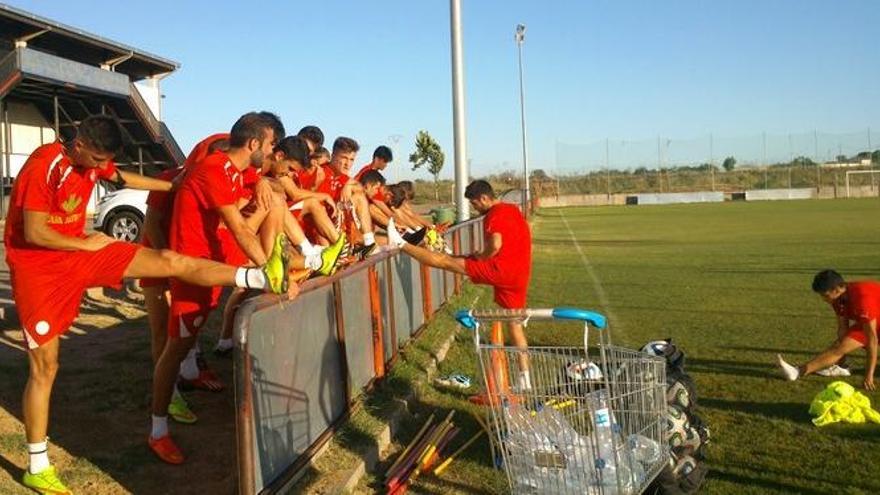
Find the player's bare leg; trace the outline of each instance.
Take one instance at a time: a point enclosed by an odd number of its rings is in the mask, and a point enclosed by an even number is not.
[[[784,361],[781,355],[777,355],[777,362],[787,380],[792,381],[828,367],[836,363],[844,356],[864,346],[861,343],[851,338],[845,337],[803,365],[796,367]]]
[[[326,239],[329,243],[335,243],[339,237],[339,233],[336,229],[323,204],[319,201],[313,198],[309,198],[303,201],[303,215],[310,215],[312,220],[317,228],[322,237]]]
[[[58,356],[60,339],[56,337],[34,349],[30,349],[28,353],[29,367],[29,377],[23,395],[23,414],[27,443],[45,442],[47,435],[50,399],[53,385],[59,367]]]
[[[165,341],[167,337],[167,326],[169,306],[170,305],[168,289],[166,286],[147,286],[142,288],[151,336],[151,353],[153,365],[155,366],[164,349]]]
[[[515,322],[511,321],[509,326],[511,342],[518,348],[523,351],[518,353],[517,357],[520,373],[518,384],[521,390],[530,390],[532,386],[529,368],[529,361],[527,351],[528,345],[524,330],[524,325],[520,322]]]

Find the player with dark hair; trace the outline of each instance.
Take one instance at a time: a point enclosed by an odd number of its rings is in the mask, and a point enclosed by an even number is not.
[[[500,307],[508,309],[520,309],[525,307],[531,268],[531,235],[529,227],[516,205],[504,203],[497,199],[490,184],[478,179],[467,186],[465,196],[476,211],[484,215],[484,248],[482,252],[466,257],[453,256],[440,252],[435,252],[407,243],[396,231],[392,223],[388,230],[388,242],[423,264],[468,276],[473,283],[491,285],[494,290],[494,300]],[[527,348],[527,342],[522,324],[513,322],[510,326],[510,337],[516,347]],[[524,389],[532,388],[527,359],[523,353],[520,360],[519,386]],[[485,396],[476,396],[475,402],[485,402]]]
[[[777,355],[777,362],[785,378],[790,381],[815,373],[827,376],[849,376],[850,372],[840,365],[845,356],[860,348],[866,349],[866,365],[863,385],[866,390],[875,390],[874,373],[876,368],[878,339],[877,334],[878,319],[880,319],[880,283],[873,281],[846,282],[840,274],[833,270],[823,270],[815,275],[812,284],[812,290],[831,306],[837,317],[837,339],[830,347],[808,362],[796,367],[786,362],[781,355]]]
[[[312,125],[307,125],[300,129],[297,136],[301,137],[306,140],[309,145],[309,149],[313,152],[319,149],[323,146],[325,137],[322,131],[319,127]]]
[[[47,453],[47,436],[50,398],[58,366],[60,339],[77,317],[83,294],[88,287],[119,286],[123,278],[172,277],[190,284],[209,287],[243,285],[277,293],[287,292],[287,263],[280,252],[261,259],[261,268],[237,267],[119,241],[100,233],[85,235],[86,206],[97,180],[107,180],[129,188],[167,191],[172,189],[172,183],[118,170],[113,160],[123,143],[120,125],[110,116],[91,116],[78,125],[76,137],[67,143],[52,143],[37,148],[26,161],[14,184],[5,231],[7,262],[10,268],[13,295],[27,344],[30,373],[23,397],[23,412],[29,460],[23,479],[24,485],[42,493],[69,493],[50,464]],[[167,415],[167,402],[162,411]]]
[[[256,266],[263,265],[269,253],[283,260],[283,292],[287,292],[288,268],[321,268],[323,261],[319,252],[302,256],[291,252],[287,238],[280,229],[281,223],[272,220],[272,215],[288,215],[284,203],[278,209],[275,204],[277,197],[269,181],[259,179],[249,202],[245,197],[241,173],[249,167],[262,168],[263,162],[270,156],[277,141],[276,132],[284,132],[279,119],[268,112],[251,112],[240,117],[230,132],[230,149],[226,152],[215,152],[189,167],[175,196],[168,243],[172,249],[194,257],[218,260],[228,259],[230,255],[220,238],[219,229],[221,222],[230,233],[237,248]],[[170,281],[171,300],[168,323],[168,337],[154,373],[152,409],[152,429],[147,443],[159,458],[171,464],[181,464],[185,458],[168,433],[167,411],[180,363],[191,348],[210,313],[218,305],[220,293],[219,287],[199,287],[186,280],[173,277]],[[245,269],[236,280],[240,288],[251,289],[260,288],[259,270]],[[241,211],[242,202],[254,206],[246,218]],[[295,284],[291,284],[292,292],[296,290]]]

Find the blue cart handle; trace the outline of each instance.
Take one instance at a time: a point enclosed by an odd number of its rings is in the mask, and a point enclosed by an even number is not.
[[[552,309],[514,309],[470,310],[459,310],[456,314],[456,320],[464,327],[473,330],[478,326],[478,321],[484,319],[499,321],[500,320],[558,319],[582,321],[591,325],[598,329],[605,329],[607,325],[606,318],[601,314],[587,310],[575,308],[554,308]]]

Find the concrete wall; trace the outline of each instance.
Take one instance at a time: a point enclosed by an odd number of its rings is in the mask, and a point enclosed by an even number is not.
[[[719,202],[724,202],[724,192],[698,191],[687,193],[661,193],[637,194],[639,205],[654,205],[671,204],[694,203]]]
[[[567,195],[543,197],[538,199],[538,206],[543,207],[585,206],[625,205],[627,195],[623,194],[614,194],[610,195],[604,194],[584,194],[582,195]]]

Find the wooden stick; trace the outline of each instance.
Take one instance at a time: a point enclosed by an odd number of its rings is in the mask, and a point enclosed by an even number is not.
[[[407,485],[411,483],[411,480],[418,476],[421,471],[422,465],[425,461],[436,449],[436,445],[439,440],[452,425],[451,420],[456,410],[452,409],[448,414],[434,429],[428,436],[428,440],[420,454],[416,456],[413,469],[408,472],[405,468],[399,476],[394,477],[389,484],[389,488],[393,490],[397,488],[401,485]]]
[[[435,413],[431,413],[427,420],[415,436],[409,443],[404,450],[395,461],[389,468],[386,473],[386,479],[390,472],[394,470],[409,452],[415,444],[421,437],[428,428],[430,424],[433,420],[435,416]]]
[[[424,463],[422,470],[429,470],[436,463],[439,458],[442,451],[461,430],[458,428],[454,427],[447,432],[447,434],[441,440],[438,444],[437,448],[430,458]]]
[[[413,464],[420,456],[430,441],[430,438],[440,426],[440,424],[432,426],[413,448],[396,468],[388,473],[386,483],[390,487],[399,482],[402,474],[406,473],[411,468]]]
[[[485,432],[481,430],[471,438],[467,441],[453,453],[446,458],[434,471],[434,476],[438,475],[444,471],[452,461],[480,437],[483,433]]]

